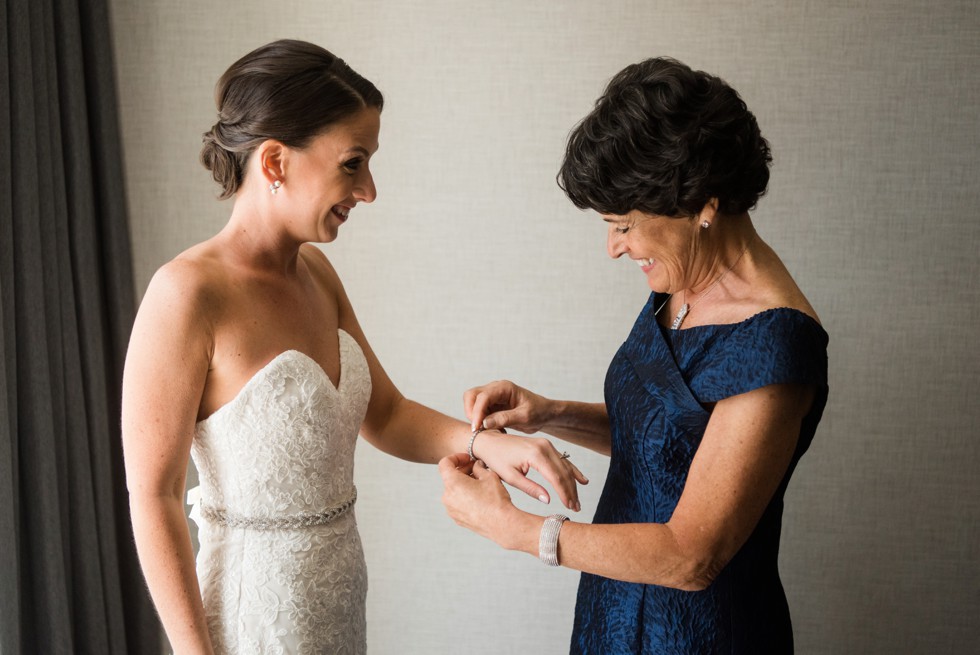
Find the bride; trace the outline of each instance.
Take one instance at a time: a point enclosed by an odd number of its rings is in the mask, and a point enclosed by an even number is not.
[[[371,203],[377,195],[368,163],[378,147],[382,94],[341,60],[320,47],[300,41],[276,41],[247,54],[224,73],[216,88],[219,121],[205,134],[201,159],[223,189],[222,198],[236,197],[229,222],[218,234],[180,254],[155,274],[144,297],[132,333],[123,381],[123,439],[134,534],[146,580],[172,646],[179,653],[290,652],[364,653],[366,572],[354,515],[353,452],[358,432],[383,452],[408,460],[433,464],[451,453],[466,452],[484,461],[507,482],[548,503],[548,492],[524,475],[532,467],[553,485],[565,506],[578,510],[576,483],[587,480],[545,440],[513,437],[493,430],[471,432],[469,427],[401,396],[367,343],[337,274],[321,251],[308,242],[333,242],[359,202]],[[200,524],[201,547],[196,568],[182,503],[188,457],[193,456],[202,480],[191,516]]]

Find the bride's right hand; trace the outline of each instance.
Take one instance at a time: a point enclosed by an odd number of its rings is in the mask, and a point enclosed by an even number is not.
[[[464,394],[464,412],[471,421],[471,429],[475,430],[479,427],[490,429],[512,428],[527,434],[537,433],[547,422],[553,411],[553,401],[533,393],[507,380],[502,380],[469,389]]]

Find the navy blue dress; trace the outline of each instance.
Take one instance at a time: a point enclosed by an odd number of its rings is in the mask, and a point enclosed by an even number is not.
[[[735,324],[698,326],[676,331],[659,326],[653,311],[667,296],[652,294],[629,336],[612,360],[605,382],[605,399],[610,420],[612,448],[609,472],[594,519],[595,524],[651,522],[668,522],[684,488],[687,474],[711,415],[702,405],[777,383],[800,383],[817,385],[812,411],[804,418],[795,453],[786,475],[747,542],[705,591],[690,592],[659,586],[623,582],[583,573],[578,592],[571,652],[608,655],[624,653],[687,654],[746,654],[793,653],[790,615],[777,568],[784,491],[797,463],[810,444],[827,399],[827,334],[814,319],[797,310],[784,308],[770,309]]]

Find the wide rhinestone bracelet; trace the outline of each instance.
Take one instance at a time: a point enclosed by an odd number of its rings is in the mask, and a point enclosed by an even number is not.
[[[556,514],[549,517],[545,520],[541,530],[539,542],[539,559],[545,564],[549,566],[559,566],[558,553],[558,542],[559,536],[562,526],[565,521],[569,520],[567,516],[560,514]]]

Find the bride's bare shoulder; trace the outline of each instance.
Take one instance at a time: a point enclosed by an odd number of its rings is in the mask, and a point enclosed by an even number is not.
[[[228,267],[222,263],[222,259],[216,249],[205,242],[189,248],[161,266],[152,276],[141,303],[141,308],[148,304],[163,304],[172,312],[198,314],[206,314],[216,309],[228,284]]]
[[[160,267],[153,275],[141,300],[133,326],[127,361],[142,362],[152,368],[166,366],[175,370],[206,371],[213,350],[216,319],[222,311],[225,295],[217,264],[208,258],[185,252]],[[126,365],[130,368],[139,369],[138,364]]]

